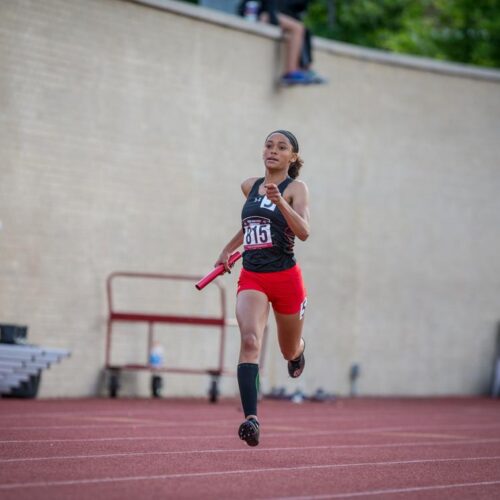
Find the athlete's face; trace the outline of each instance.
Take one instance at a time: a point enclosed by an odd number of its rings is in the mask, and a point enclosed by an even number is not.
[[[288,170],[289,165],[297,159],[297,154],[293,152],[292,146],[288,138],[282,134],[276,133],[268,137],[266,140],[263,153],[263,158],[266,168],[276,170]]]

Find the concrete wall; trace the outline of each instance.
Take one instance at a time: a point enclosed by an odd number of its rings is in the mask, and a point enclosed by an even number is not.
[[[393,56],[317,40],[316,68],[330,79],[330,85],[277,90],[273,79],[279,72],[279,31],[218,13],[165,0],[155,2],[159,8],[118,0],[19,0],[0,4],[0,321],[28,324],[31,343],[72,349],[73,357],[43,374],[41,397],[92,395],[101,390],[106,314],[105,278],[111,271],[122,270],[203,274],[213,263],[224,243],[237,231],[242,200],[239,185],[243,178],[264,173],[259,154],[267,132],[282,126],[297,134],[305,161],[302,177],[311,191],[312,237],[296,246],[309,291],[307,368],[299,382],[289,381],[271,329],[264,388],[279,385],[313,391],[319,386],[342,395],[349,392],[348,370],[353,362],[361,363],[360,394],[478,394],[487,390],[491,375],[496,325],[500,317],[500,73]],[[191,286],[168,289],[122,286],[119,299],[130,307],[208,313],[218,306],[213,288],[200,295]],[[169,366],[209,367],[217,362],[216,334],[213,330],[180,327],[159,329]],[[122,326],[115,340],[115,361],[145,361],[146,326]],[[208,377],[173,375],[167,379],[167,395],[201,395],[207,391]],[[125,377],[123,394],[148,394],[147,376],[132,373]],[[239,337],[235,328],[229,330],[227,367],[235,368]],[[222,279],[229,292],[229,311],[234,309],[235,273]],[[222,384],[223,394],[236,394],[235,379],[227,376]]]

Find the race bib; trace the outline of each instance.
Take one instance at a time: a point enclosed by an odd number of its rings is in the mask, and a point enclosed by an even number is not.
[[[270,247],[274,246],[273,245],[271,233],[271,227],[270,220],[265,218],[252,218],[244,220],[244,238],[243,242],[245,250],[252,250]]]

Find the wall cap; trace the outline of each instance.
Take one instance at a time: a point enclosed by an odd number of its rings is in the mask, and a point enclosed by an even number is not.
[[[437,60],[425,57],[397,54],[381,50],[362,47],[342,42],[329,40],[322,38],[314,37],[313,42],[316,50],[344,57],[376,63],[465,78],[485,80],[495,82],[500,82],[500,70],[483,68],[476,66]],[[251,33],[258,36],[262,36],[277,40],[281,39],[281,30],[274,26],[261,23],[255,23],[249,22],[242,18],[201,6],[181,2],[174,0],[124,0],[130,2],[144,5],[228,28]]]

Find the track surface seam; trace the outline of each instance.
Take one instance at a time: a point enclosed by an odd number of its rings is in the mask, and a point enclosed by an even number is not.
[[[54,481],[26,483],[13,483],[0,485],[0,490],[38,487],[91,484],[108,482],[165,480],[179,478],[215,476],[246,474],[251,473],[267,473],[312,470],[358,467],[375,467],[397,465],[422,464],[427,463],[454,462],[478,461],[493,460],[500,460],[500,456],[488,456],[486,457],[469,457],[463,458],[459,457],[436,459],[429,459],[402,461],[372,462],[340,464],[328,464],[273,468],[263,468],[257,469],[251,468],[240,470],[212,471],[203,472],[181,473],[158,475],[152,475],[121,477],[111,477],[90,479]]]
[[[260,500],[318,500],[325,499],[350,498],[368,496],[374,496],[394,494],[428,491],[447,489],[472,487],[496,485],[500,485],[500,480],[488,481],[464,483],[454,483],[443,485],[426,486],[401,488],[354,492],[335,494],[336,493],[317,495],[300,496],[278,497],[270,497]]]
[[[485,439],[454,441],[390,443],[372,444],[327,445],[319,446],[282,447],[264,448],[265,447],[251,449],[243,448],[172,451],[130,452],[125,453],[103,454],[64,456],[65,455],[58,456],[0,459],[0,463],[9,463],[31,461],[68,460],[91,459],[142,456],[151,456],[156,455],[161,456],[178,455],[201,454],[262,453],[270,453],[286,451],[328,450],[386,448],[428,447],[439,446],[454,446],[496,443],[500,442],[500,438],[496,439]]]

